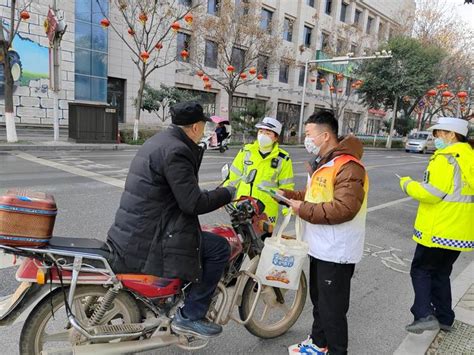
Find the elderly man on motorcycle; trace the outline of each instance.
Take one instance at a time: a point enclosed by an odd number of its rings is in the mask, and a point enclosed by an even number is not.
[[[202,158],[203,150],[198,145],[203,135],[205,124],[209,119],[204,115],[202,106],[196,102],[186,102],[177,104],[171,108],[172,125],[169,129],[158,133],[147,141],[137,153],[131,164],[115,220],[108,234],[108,241],[114,252],[112,263],[114,270],[156,275],[168,278],[179,278],[192,282],[183,307],[179,309],[172,323],[173,331],[207,337],[219,335],[222,331],[222,327],[205,319],[212,297],[229,258],[230,248],[226,239],[211,233],[201,231],[198,216],[215,210],[231,202],[235,194],[235,187],[218,188],[212,191],[202,191],[198,184],[198,172]]]

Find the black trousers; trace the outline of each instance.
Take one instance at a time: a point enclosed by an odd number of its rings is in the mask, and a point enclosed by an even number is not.
[[[203,269],[202,283],[195,283],[191,284],[189,292],[185,298],[182,310],[185,317],[194,320],[202,319],[206,316],[208,309],[218,283],[229,260],[230,254],[230,246],[226,239],[210,232],[202,232],[201,237],[201,253]]]
[[[331,355],[347,354],[348,342],[348,328],[346,315],[349,309],[350,293],[350,283],[354,272],[355,264],[342,264],[323,261],[310,256],[310,295],[313,305],[313,323],[311,335],[314,343],[321,348],[327,346]]]
[[[415,320],[426,317],[430,315],[435,315],[439,322],[444,325],[451,325],[454,321],[455,315],[452,309],[452,303],[450,279],[453,265],[461,251],[456,251],[438,248],[430,248],[417,244],[414,257],[412,261],[411,269],[410,273],[415,294],[415,299],[410,311],[413,313]]]

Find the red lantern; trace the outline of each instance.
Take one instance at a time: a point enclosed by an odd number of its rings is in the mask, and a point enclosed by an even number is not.
[[[196,73],[197,76],[201,78],[203,77],[204,73],[202,70],[198,70]]]
[[[442,94],[442,96],[446,98],[453,97],[454,95],[449,91],[444,91]]]
[[[184,48],[180,53],[180,54],[184,61],[185,60],[187,59],[189,55],[188,50],[187,52]]]
[[[249,73],[252,75],[255,75],[257,71],[256,68],[252,67],[249,69]]]
[[[143,24],[145,24],[148,19],[148,17],[146,13],[140,13],[139,17],[139,21]]]
[[[234,66],[230,65],[227,66],[227,71],[230,73],[234,71],[235,70]]]
[[[192,25],[193,20],[193,16],[192,14],[189,14],[185,15],[184,19],[186,23],[190,25],[191,23]]]
[[[356,89],[354,88],[358,88],[358,85],[356,83],[352,83],[354,84],[351,84],[351,88]]]
[[[468,95],[468,93],[464,91],[461,91],[457,93],[457,97],[461,99],[465,99]]]
[[[326,79],[322,78],[320,80],[321,85],[322,84],[326,83]]]
[[[100,22],[101,25],[104,29],[109,27],[110,26],[110,22],[107,18],[103,18]]]
[[[209,82],[209,80],[210,80],[208,76],[204,75],[202,78],[203,81],[205,82]]]
[[[150,56],[148,52],[147,51],[143,51],[140,55],[140,56],[143,61],[143,62],[147,63],[146,62],[149,58]]]
[[[338,93],[342,93],[343,91],[343,89],[338,89],[337,91]]]
[[[247,74],[243,72],[240,74],[240,78],[244,80],[247,78]]]
[[[435,89],[429,89],[431,90],[427,91],[426,95],[430,97],[436,96],[437,92]]]
[[[25,10],[21,12],[20,15],[21,20],[25,20],[25,21],[29,19],[30,17],[30,15],[28,11]]]
[[[312,83],[316,82],[316,80],[313,76],[312,78],[311,76],[310,81]]]
[[[162,42],[161,44],[160,42],[156,44],[155,47],[157,50],[161,50],[163,47]]]
[[[265,78],[264,77],[262,74],[258,74],[257,76],[257,80],[261,80]]]
[[[175,32],[177,32],[181,27],[179,23],[178,22],[174,22],[171,26],[171,29]]]
[[[334,86],[330,86],[329,90],[332,92],[336,89],[335,88]]]
[[[134,36],[135,35],[135,31],[131,28],[129,28],[128,31],[129,35]]]
[[[210,82],[206,82],[204,86],[204,88],[207,90],[209,90],[213,87],[212,86]]]

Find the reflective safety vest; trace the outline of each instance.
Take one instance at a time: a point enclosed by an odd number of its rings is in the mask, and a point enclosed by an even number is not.
[[[235,158],[230,169],[230,176],[228,181],[223,185],[227,186],[229,185],[237,187],[237,198],[241,196],[251,196],[260,200],[265,206],[265,212],[274,225],[278,218],[280,206],[269,194],[259,190],[258,186],[275,189],[294,189],[293,170],[292,162],[287,152],[279,147],[278,143],[275,143],[271,152],[263,159],[260,153],[258,143],[246,144],[239,152]],[[244,182],[247,175],[253,169],[257,170],[256,177],[251,191],[251,185]]]
[[[303,240],[307,241],[309,245],[309,254],[315,258],[326,261],[337,263],[356,263],[360,261],[362,257],[364,244],[367,209],[367,197],[369,184],[367,174],[365,175],[364,188],[365,193],[364,200],[357,214],[352,220],[339,224],[332,225],[314,224],[307,222],[304,225]],[[358,159],[350,155],[341,155],[336,157],[316,170],[311,177],[306,190],[305,201],[316,203],[330,202],[334,200],[334,188],[338,172],[343,165],[352,161],[364,166]]]
[[[400,182],[402,188],[407,194],[420,202],[414,228],[413,239],[418,243],[428,247],[433,247],[463,251],[472,251],[474,247],[474,151],[468,143],[456,143],[445,148],[437,150],[432,157],[425,172],[423,182],[414,181],[410,178],[403,178]]]

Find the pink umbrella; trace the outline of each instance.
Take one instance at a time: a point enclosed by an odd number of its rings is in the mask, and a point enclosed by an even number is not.
[[[230,124],[229,119],[220,117],[218,116],[212,116],[210,117],[213,122],[217,124],[221,123],[226,124]]]

